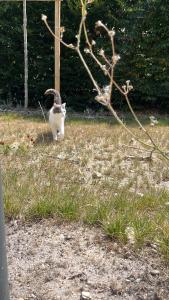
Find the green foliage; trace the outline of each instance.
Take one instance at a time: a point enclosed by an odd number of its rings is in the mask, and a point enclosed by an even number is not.
[[[23,104],[24,92],[24,56],[23,33],[22,22],[23,24],[22,13],[22,3],[1,3],[0,12],[1,23],[0,28],[0,37],[1,59],[0,75],[1,81],[0,85],[1,93],[0,97],[3,101],[5,99],[11,101],[15,104]],[[54,50],[52,37],[47,32],[41,21],[41,14],[44,13],[48,15],[51,20],[53,19],[53,4],[50,5],[50,10],[48,4],[39,5],[38,3],[30,3],[27,4],[28,24],[28,36],[29,82],[29,104],[33,106],[37,106],[39,100],[43,99],[44,90],[50,86],[52,86],[53,80],[53,54]]]
[[[95,28],[95,22],[100,19],[110,27],[115,27],[117,33],[116,38],[117,53],[121,54],[121,60],[116,69],[115,77],[122,84],[128,79],[130,79],[135,89],[132,95],[134,106],[151,106],[163,108],[168,108],[169,83],[168,79],[169,63],[168,51],[169,41],[169,4],[167,0],[131,1],[117,0],[113,1],[109,0],[97,0],[89,6],[89,12],[87,24],[90,31],[89,38],[97,41],[97,46],[99,49],[104,45],[106,54],[110,57],[111,53],[110,44],[106,35],[104,32],[99,33]],[[54,3],[39,2],[35,3],[31,2],[27,3],[28,25],[29,74],[29,104],[37,107],[39,99],[45,106],[50,107],[51,102],[45,99],[43,95],[45,89],[53,86],[54,78],[54,54],[53,39],[41,21],[41,14],[47,14],[52,29],[54,25],[53,19]],[[22,3],[13,2],[9,3],[1,2],[0,11],[0,47],[1,51],[0,62],[0,100],[2,104],[3,100],[14,103],[23,104],[24,90],[24,73],[23,66],[24,62],[23,55]],[[77,110],[83,110],[87,107],[97,108],[99,106],[94,101],[95,92],[86,72],[79,59],[73,51],[62,47],[61,52],[61,88],[62,96],[69,106]],[[67,0],[62,3],[62,24],[67,28],[63,38],[68,42],[75,43],[80,19],[80,14],[79,1],[71,0]],[[90,58],[86,57],[87,61],[96,77],[97,81],[102,85],[106,84],[106,80],[97,68],[93,63]],[[119,107],[122,105],[121,96],[115,91],[115,104]],[[82,41],[81,48],[85,47],[84,41]]]

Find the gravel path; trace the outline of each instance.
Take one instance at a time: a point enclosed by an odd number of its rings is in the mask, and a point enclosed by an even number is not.
[[[165,300],[169,300],[169,283],[168,270],[160,261],[156,249],[149,247],[139,253],[135,254],[127,247],[121,247],[116,243],[106,238],[100,229],[85,227],[79,224],[58,224],[53,220],[49,220],[34,224],[22,224],[16,221],[12,222],[7,225],[7,231],[8,235],[7,242],[11,300],[77,300],[90,299],[95,300],[99,299],[106,300],[132,300],[139,299],[156,300],[160,299]]]

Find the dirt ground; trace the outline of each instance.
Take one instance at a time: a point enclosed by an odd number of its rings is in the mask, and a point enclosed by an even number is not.
[[[100,229],[86,227],[80,224],[61,224],[53,220],[50,220],[32,224],[24,224],[19,221],[14,221],[7,224],[7,242],[10,286],[11,300],[78,300],[93,299],[112,300],[116,299],[121,300],[139,300],[143,299],[152,300],[156,300],[160,299],[165,300],[169,299],[169,284],[168,267],[161,260],[154,245],[150,245],[145,249],[135,253],[130,246],[121,246],[114,241],[107,238]]]

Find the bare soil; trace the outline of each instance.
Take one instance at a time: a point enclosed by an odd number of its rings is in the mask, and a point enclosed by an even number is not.
[[[90,228],[80,224],[67,224],[59,223],[53,220],[48,220],[36,223],[24,224],[20,221],[13,221],[7,224],[7,241],[9,272],[11,300],[69,300],[92,299],[112,300],[116,299],[121,300],[139,300],[143,299],[152,300],[156,300],[160,299],[165,300],[169,299],[169,283],[168,268],[159,256],[155,247],[152,245],[147,246],[144,250],[134,251],[130,245],[123,246],[107,238],[99,228]]]

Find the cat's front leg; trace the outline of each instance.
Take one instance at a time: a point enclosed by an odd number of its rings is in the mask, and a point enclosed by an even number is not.
[[[62,120],[60,126],[59,127],[58,138],[60,139],[64,139],[64,120]]]
[[[58,139],[61,139],[59,140],[64,139],[64,132],[63,131],[59,131],[58,134]]]
[[[58,139],[58,135],[56,127],[52,126],[51,127],[53,138],[53,140],[57,141]]]

